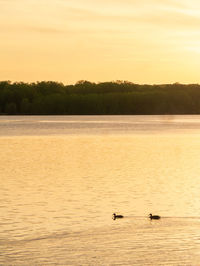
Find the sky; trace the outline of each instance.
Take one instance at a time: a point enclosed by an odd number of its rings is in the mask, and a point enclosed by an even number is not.
[[[200,83],[200,0],[194,0],[62,0],[0,0],[0,80],[32,82],[49,80],[61,82],[65,84],[73,84],[80,80],[87,80],[93,82],[124,80],[141,84],[154,84],[179,82],[184,83]]]

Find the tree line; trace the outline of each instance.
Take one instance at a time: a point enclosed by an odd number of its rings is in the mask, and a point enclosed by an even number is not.
[[[177,83],[172,84],[152,85],[141,85],[124,81],[94,83],[82,80],[73,85],[65,85],[61,83],[50,81],[31,83],[3,81],[0,82],[0,114],[3,115],[117,115],[174,114],[200,114],[200,84],[190,84],[186,85]]]

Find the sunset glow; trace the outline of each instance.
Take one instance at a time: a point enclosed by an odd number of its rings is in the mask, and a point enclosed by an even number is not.
[[[127,80],[137,83],[200,83],[199,69],[200,65],[200,2],[196,0],[139,0],[75,0],[0,0],[0,30],[1,34],[0,51],[1,64],[0,69],[0,80],[22,81],[31,82],[45,80],[52,80],[70,84],[80,80],[87,80],[95,82],[118,80]]]

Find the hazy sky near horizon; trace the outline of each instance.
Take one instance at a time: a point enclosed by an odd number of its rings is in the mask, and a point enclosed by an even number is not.
[[[90,0],[0,0],[0,31],[1,35],[0,48],[0,80],[23,81],[28,82],[46,80],[52,80],[70,84],[82,79],[96,82],[118,80],[126,80],[138,83],[171,83],[175,82],[188,83],[200,83],[200,0]]]

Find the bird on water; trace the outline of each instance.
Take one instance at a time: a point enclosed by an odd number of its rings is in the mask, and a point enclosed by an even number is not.
[[[124,218],[124,216],[122,215],[116,215],[114,212],[113,214],[113,220],[120,218]]]
[[[157,219],[157,220],[161,218],[159,215],[152,215],[150,212],[149,217],[152,221],[152,219]]]

